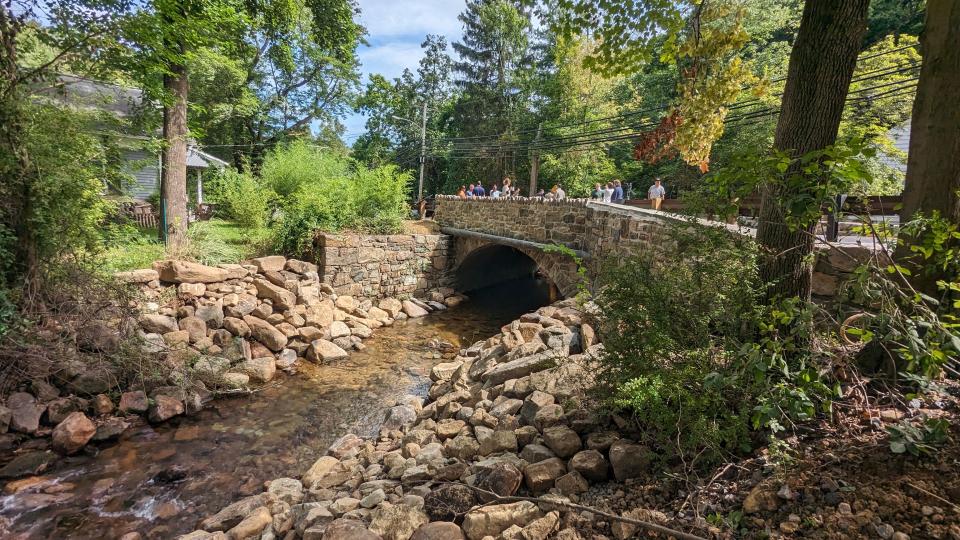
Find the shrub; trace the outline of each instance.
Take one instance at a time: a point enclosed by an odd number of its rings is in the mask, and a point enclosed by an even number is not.
[[[322,151],[301,145],[294,145],[286,149],[279,150],[270,155],[264,165],[264,185],[277,187],[279,195],[286,194],[282,200],[278,219],[273,226],[273,242],[275,249],[292,256],[302,256],[309,251],[316,230],[334,231],[349,229],[374,233],[389,233],[398,231],[402,221],[407,215],[407,197],[411,176],[392,165],[369,169],[360,164],[353,164],[344,158],[333,155],[325,155]],[[312,163],[316,168],[311,171],[294,164],[291,155]]]
[[[681,227],[666,241],[677,245],[661,253],[654,250],[606,267],[596,301],[603,316],[601,327],[605,349],[600,376],[602,397],[615,408],[631,412],[648,443],[658,448],[665,460],[685,456],[690,460],[697,455],[706,462],[720,459],[724,452],[737,451],[747,446],[753,387],[739,385],[736,353],[741,342],[755,328],[752,322],[756,307],[755,253],[748,240],[731,237],[725,230]],[[666,251],[684,255],[667,257]]]
[[[218,205],[218,214],[222,217],[229,218],[246,228],[257,229],[264,227],[267,221],[271,201],[275,198],[275,194],[267,187],[248,173],[239,173],[231,169],[224,169],[210,183],[208,188],[209,200]]]
[[[266,157],[261,170],[264,185],[281,197],[287,198],[301,190],[306,184],[315,184],[318,180],[349,177],[351,167],[349,159],[341,155],[321,150],[302,141],[296,141],[287,146],[276,149]]]

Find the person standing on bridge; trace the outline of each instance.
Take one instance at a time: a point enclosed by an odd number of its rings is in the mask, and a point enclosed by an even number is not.
[[[556,196],[557,200],[564,200],[566,195],[565,196],[565,192],[560,185],[556,185]]]
[[[602,197],[602,202],[609,203],[611,202],[613,193],[614,191],[612,183],[608,182],[603,190]]]
[[[618,204],[623,204],[624,200],[624,194],[622,186],[620,180],[614,180],[614,187],[611,199],[611,202]]]
[[[661,208],[662,202],[666,194],[664,187],[660,184],[662,183],[659,177],[655,179],[655,183],[648,189],[648,197],[651,201],[651,208],[659,211]]]
[[[600,183],[597,183],[592,193],[592,199],[597,200],[602,200],[603,198],[603,189]]]
[[[490,192],[490,197],[494,199],[499,199],[501,195],[501,191],[498,188],[497,184],[493,184],[493,185]]]
[[[475,195],[475,185],[471,183],[466,193],[467,197],[472,199]]]
[[[460,186],[457,195],[460,199],[464,200],[467,199],[465,186]]]
[[[502,185],[501,196],[506,197],[510,197],[515,195],[514,189],[512,185],[511,179],[506,175],[503,179]]]
[[[474,189],[474,196],[479,197],[484,197],[486,196],[486,192],[482,185],[482,181],[479,181]]]

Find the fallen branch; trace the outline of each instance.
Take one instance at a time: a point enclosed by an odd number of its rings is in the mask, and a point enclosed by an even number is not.
[[[675,537],[682,540],[707,540],[703,537],[669,528],[655,523],[616,515],[599,510],[595,508],[578,504],[551,500],[537,497],[515,496],[503,496],[493,492],[458,482],[441,482],[445,484],[463,485],[494,500],[490,502],[520,502],[525,501],[556,506],[579,511],[586,511],[610,520],[632,524],[654,532]]]
[[[273,387],[279,386],[281,383],[273,383],[254,388],[243,388],[220,390],[215,390],[211,391],[211,394],[216,397],[226,396],[251,395]]]
[[[907,486],[936,499],[948,505],[954,509],[954,511],[960,511],[960,506],[940,496],[925,489],[908,482],[905,482]]]

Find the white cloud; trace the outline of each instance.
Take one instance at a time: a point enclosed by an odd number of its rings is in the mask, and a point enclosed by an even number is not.
[[[385,42],[374,46],[360,48],[358,54],[365,83],[369,74],[379,73],[390,79],[398,77],[406,67],[415,72],[419,64],[422,53],[420,42],[409,40],[398,40]]]
[[[465,6],[464,0],[359,0],[361,23],[367,28],[370,38],[374,40],[399,36],[419,36],[419,41],[427,34],[440,34],[451,38],[460,36],[461,24],[457,18]]]

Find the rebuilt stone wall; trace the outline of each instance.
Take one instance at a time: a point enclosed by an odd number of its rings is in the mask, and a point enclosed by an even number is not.
[[[448,270],[451,241],[450,237],[443,235],[404,234],[390,235],[322,234],[317,237],[315,248],[321,281],[331,286],[336,293],[371,298],[402,297],[453,284]]]
[[[610,258],[654,250],[668,252],[675,249],[667,233],[668,228],[687,224],[686,218],[650,210],[577,199],[561,201],[547,201],[535,199],[473,199],[463,200],[453,197],[438,197],[434,219],[443,227],[461,229],[540,244],[559,244],[588,253],[587,268],[595,275],[601,262]],[[813,276],[813,293],[821,297],[833,297],[858,265],[877,253],[871,248],[858,246],[836,246],[832,249],[819,250]],[[564,255],[548,254],[534,247],[518,248],[532,258],[565,295],[569,295],[577,283],[576,268]],[[458,239],[452,268],[454,272],[469,253],[495,241],[471,238],[469,242]],[[734,234],[754,235],[754,229],[703,220],[697,220],[702,225],[728,228]]]

